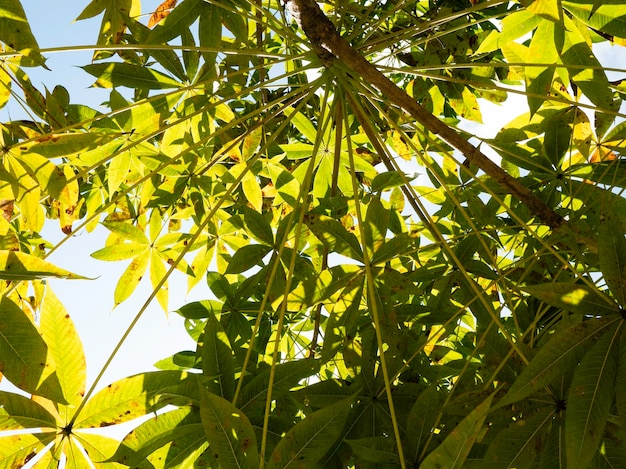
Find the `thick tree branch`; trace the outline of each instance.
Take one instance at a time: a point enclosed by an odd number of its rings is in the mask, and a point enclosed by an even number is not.
[[[340,36],[333,24],[320,9],[315,0],[287,0],[286,5],[311,43],[314,50],[323,62],[327,64],[330,57],[335,56],[366,81],[374,86],[388,99],[401,108],[427,129],[441,138],[464,155],[467,160],[477,166],[494,180],[508,193],[515,196],[523,203],[544,223],[553,229],[559,228],[564,222],[563,218],[532,193],[458,133],[431,113],[390,80],[362,56]]]

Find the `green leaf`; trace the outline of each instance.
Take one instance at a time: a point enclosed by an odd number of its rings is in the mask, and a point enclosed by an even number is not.
[[[619,351],[619,355],[617,367],[615,389],[615,393],[617,412],[618,415],[623,427],[626,422],[626,329],[623,328]]]
[[[420,469],[451,469],[464,467],[463,465],[478,436],[484,431],[483,427],[483,423],[490,408],[495,393],[491,395],[467,415],[448,435],[443,442],[428,455],[420,465]]]
[[[607,315],[619,312],[618,306],[612,302],[609,298],[596,290],[586,285],[565,282],[550,283],[523,287],[522,290],[546,303],[573,313],[588,315]]]
[[[4,250],[0,250],[0,280],[14,281],[33,280],[48,278],[83,279],[87,278],[60,268],[38,257],[21,252]]]
[[[562,29],[550,21],[541,21],[533,35],[530,43],[528,55],[530,60],[534,64],[555,64],[558,59],[558,53],[555,42],[555,37],[556,31]],[[525,73],[527,89],[528,93],[527,98],[530,111],[532,115],[540,108],[545,101],[552,87],[552,82],[555,70],[553,66],[547,65],[539,66],[533,65],[525,66]]]
[[[125,378],[110,384],[96,394],[87,402],[73,428],[99,428],[119,424],[155,411],[165,405],[159,401],[159,396],[179,384],[187,377],[186,373],[178,371],[158,371],[143,373]]]
[[[209,391],[228,400],[232,400],[235,388],[235,361],[230,342],[227,335],[222,326],[213,314],[208,316],[205,328],[201,352],[202,365],[203,373],[212,379],[208,386]]]
[[[147,44],[165,44],[172,39],[181,35],[185,29],[188,29],[191,24],[195,22],[202,8],[203,0],[185,0],[173,9],[167,17],[151,31],[146,40]]]
[[[109,63],[101,63],[86,65],[82,67],[86,72],[97,78],[93,86],[104,88],[112,88],[120,86],[136,89],[150,90],[159,89],[168,89],[181,87],[182,83],[156,70],[143,66],[127,63],[111,62]]]
[[[291,173],[280,166],[272,164],[268,164],[267,166],[273,183],[280,197],[291,206],[295,206],[300,192],[300,184],[296,178]]]
[[[569,390],[565,422],[565,434],[568,468],[575,468],[586,469],[597,450],[613,403],[618,356],[617,352],[618,344],[621,333],[621,324],[616,323],[604,333],[585,355],[582,361],[576,370]]]
[[[20,52],[30,59],[36,64],[40,65],[44,64],[45,60],[43,56],[39,53],[39,47],[30,27],[23,8],[19,0],[0,0],[0,40],[11,48]]]
[[[346,442],[352,449],[356,457],[363,461],[385,464],[392,464],[399,465],[399,458],[397,452],[394,451],[396,445],[389,437],[381,436],[356,439],[354,440],[346,440]]]
[[[565,16],[565,37],[561,59],[565,65],[572,65],[576,67],[568,69],[572,80],[582,91],[594,105],[604,110],[611,110],[613,107],[613,94],[608,81],[605,71],[600,63],[596,58],[587,42],[572,20]]]
[[[542,346],[534,357],[517,378],[507,393],[498,403],[498,408],[518,401],[527,397],[551,383],[557,377],[563,375],[563,365],[572,354],[593,342],[597,336],[610,328],[617,321],[613,316],[597,319],[590,319],[574,325],[555,334],[546,344]]]
[[[186,441],[188,436],[192,436],[191,441],[196,443],[192,447],[200,446],[206,442],[203,428],[200,419],[199,413],[191,407],[184,407],[160,414],[148,420],[137,427],[124,438],[115,454],[110,459],[131,467],[139,466],[149,456],[163,446],[171,442],[176,442],[177,448],[182,441]],[[171,463],[172,454],[168,454],[168,468]],[[191,449],[186,447],[187,452]]]
[[[0,430],[12,430],[30,428],[56,428],[56,421],[54,416],[49,413],[46,409],[31,399],[21,395],[4,391],[0,391]]]
[[[331,252],[335,252],[357,260],[362,261],[362,251],[359,241],[353,233],[348,232],[346,228],[338,221],[326,216],[321,216],[312,219],[308,222],[308,226],[318,239],[320,239],[328,247]]]
[[[436,385],[437,384],[433,384],[420,394],[414,405],[411,408],[407,416],[406,432],[407,438],[405,453],[409,461],[418,462],[423,443],[429,436],[436,423],[437,417],[437,412],[440,407],[442,396]]]
[[[230,260],[225,274],[241,273],[246,271],[254,266],[259,264],[266,255],[270,252],[272,248],[265,245],[255,244],[251,244],[238,249]]]
[[[624,236],[624,228],[614,206],[608,197],[602,199],[601,208],[600,223],[598,229],[598,238],[597,236],[599,263],[605,280],[610,291],[622,308],[626,308],[626,240]]]
[[[267,367],[243,386],[239,397],[240,409],[246,413],[250,418],[258,417],[262,417],[265,405],[265,401],[269,384],[271,369]],[[319,362],[315,360],[298,360],[290,362],[280,363],[275,366],[275,372],[272,391],[274,395],[287,391],[294,387],[303,379],[313,375],[319,367]]]
[[[259,465],[259,459],[256,436],[253,427],[245,414],[230,402],[201,388],[201,396],[200,413],[206,436],[212,451],[221,467],[227,468],[256,469]]]
[[[532,468],[537,467],[537,459],[545,447],[541,444],[546,439],[556,410],[552,407],[544,407],[532,415],[519,418],[505,429],[497,434],[489,446],[483,462],[484,467],[493,469],[508,468]]]
[[[572,127],[574,114],[569,108],[550,115],[545,122],[546,126],[544,140],[544,149],[549,160],[556,166],[557,166],[571,146],[573,131]]]
[[[243,219],[246,226],[250,233],[258,242],[272,246],[274,245],[274,235],[270,224],[266,216],[264,216],[258,212],[245,207],[243,210]]]
[[[575,15],[577,19],[595,29],[610,35],[622,38],[626,38],[626,12],[623,8],[623,4],[619,2],[603,2],[584,0],[561,0],[563,5],[567,10]]]
[[[205,2],[201,2],[198,33],[201,48],[202,47],[210,50],[202,52],[203,57],[209,71],[207,78],[213,78],[216,74],[216,69],[215,65],[217,54],[217,50],[221,47],[222,27],[222,20],[221,9],[216,5]]]
[[[0,301],[0,370],[15,386],[29,393],[45,397],[55,402],[67,403],[57,376],[54,360],[46,344],[37,329],[26,314],[10,298],[4,297]]]
[[[342,432],[348,415],[352,407],[353,398],[348,398],[317,411],[309,415],[290,429],[277,444],[269,458],[267,469],[305,468],[313,467],[333,445]]]
[[[74,324],[65,308],[50,288],[47,287],[40,315],[40,328],[42,337],[46,342],[56,365],[56,373],[65,396],[70,405],[78,405],[84,396],[87,376],[86,362],[82,344]]]
[[[404,184],[411,179],[402,173],[395,171],[388,171],[377,175],[372,182],[371,187],[371,191],[376,192],[383,191],[404,185]]]

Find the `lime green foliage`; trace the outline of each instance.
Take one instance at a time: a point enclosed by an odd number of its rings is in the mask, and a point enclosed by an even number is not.
[[[100,17],[91,64],[76,64],[110,95],[105,105],[77,102],[71,92],[50,82],[40,89],[27,75],[28,67],[44,67],[49,49],[41,49],[18,0],[0,0],[0,107],[22,105],[32,119],[0,122],[0,373],[23,393],[0,391],[0,469],[20,467],[37,455],[34,468],[303,468],[316,467],[449,468],[626,467],[626,391],[626,217],[624,153],[626,137],[624,69],[595,55],[598,45],[618,49],[626,44],[626,11],[621,1],[561,0],[334,1],[290,0],[286,2],[241,0],[167,2],[152,28],[145,25],[157,5],[137,0],[87,1],[77,20]],[[91,281],[45,260],[56,247],[41,236],[45,223],[57,223],[70,246],[76,233],[86,238],[99,226],[109,234],[104,245],[93,245],[92,257],[105,263],[123,262],[126,266],[112,294],[116,306],[137,294],[137,285],[147,282],[153,290],[136,319],[154,299],[166,311],[176,307],[197,347],[160,359],[157,369],[106,384],[99,382],[111,361],[88,383],[85,354],[71,316],[45,281]],[[186,277],[188,288],[205,288],[206,300],[180,306],[185,292],[168,291],[171,275]],[[516,93],[524,96],[523,110],[504,103],[490,138],[479,123],[493,120],[485,100],[500,104]],[[137,426],[118,441],[98,429],[130,422]],[[308,12],[301,25],[282,2]],[[124,339],[110,337],[113,359]]]

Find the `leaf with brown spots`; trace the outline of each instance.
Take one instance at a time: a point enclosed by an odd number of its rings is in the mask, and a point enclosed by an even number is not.
[[[177,0],[165,0],[160,4],[151,16],[148,23],[148,27],[151,28],[153,27],[162,20],[168,16],[171,11],[177,4]]]

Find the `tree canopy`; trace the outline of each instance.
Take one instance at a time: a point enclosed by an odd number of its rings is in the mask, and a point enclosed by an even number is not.
[[[110,90],[107,103],[76,102],[72,90],[52,83],[38,89],[27,74],[34,67],[46,67],[47,54],[61,51],[40,45],[19,0],[1,0],[0,5],[0,107],[19,102],[30,119],[0,122],[0,373],[24,393],[0,392],[0,467],[71,468],[423,468],[626,468],[626,210],[624,169],[626,70],[598,58],[597,48],[626,46],[626,9],[621,0],[441,0],[383,1],[168,0],[149,12],[136,0],[91,0],[76,19],[102,18],[91,45],[92,62],[81,66],[97,87]],[[88,236],[100,225],[110,233],[104,246],[94,245],[92,258],[127,265],[112,294],[116,306],[126,301],[143,281],[153,288],[136,318],[153,302],[181,316],[196,347],[159,360],[157,369],[109,383],[88,382],[82,342],[68,312],[45,279],[83,279],[46,258],[78,232]],[[169,277],[186,277],[189,289],[205,285],[207,299],[183,305],[182,295],[168,294]],[[488,138],[480,126],[485,102],[504,103],[500,128]],[[120,441],[99,433],[98,429],[138,419],[145,419]],[[55,245],[41,236],[44,224],[57,223],[66,237]],[[505,103],[510,95],[524,96],[528,108],[515,110]],[[126,336],[110,338],[113,360]]]

